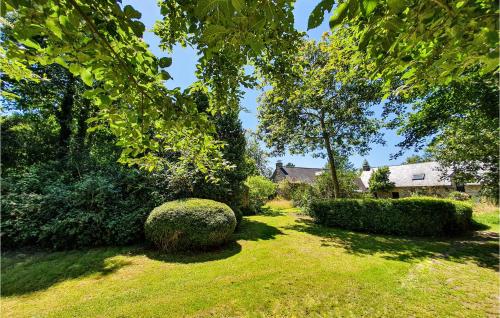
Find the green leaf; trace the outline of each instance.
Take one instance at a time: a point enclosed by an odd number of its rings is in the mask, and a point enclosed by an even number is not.
[[[374,31],[373,29],[369,29],[363,33],[360,39],[359,44],[358,46],[360,50],[364,51],[366,48],[372,37],[374,33]]]
[[[57,37],[60,39],[62,39],[62,31],[55,18],[53,18],[49,17],[46,22],[46,25],[49,30]]]
[[[195,15],[200,18],[204,17],[211,11],[217,9],[222,5],[226,5],[228,0],[201,0],[197,2],[195,10]]]
[[[401,76],[401,79],[406,79],[412,77],[415,73],[415,68],[412,68],[410,69]]]
[[[241,12],[242,11],[244,6],[245,6],[245,4],[243,0],[231,0],[231,2],[233,6],[237,12]]]
[[[41,48],[41,46],[36,42],[30,39],[23,39],[19,41],[21,43],[28,47],[29,47],[40,50]]]
[[[89,69],[83,68],[82,67],[80,75],[82,80],[86,85],[91,86],[92,86],[93,82],[92,74]]]
[[[165,68],[171,66],[172,62],[172,58],[170,57],[163,57],[159,59],[159,65],[160,67]]]
[[[387,0],[387,4],[392,13],[399,13],[403,11],[405,9],[406,5],[405,1],[401,0]]]
[[[132,29],[137,37],[142,37],[145,30],[145,26],[142,22],[138,21],[132,21]]]
[[[344,2],[345,3],[339,4],[334,13],[330,19],[329,24],[330,28],[333,28],[342,22],[346,16],[348,11],[348,3]]]
[[[160,74],[162,80],[168,80],[172,78],[170,74],[167,71],[163,70],[162,70]]]
[[[330,12],[332,9],[333,5],[335,1],[333,0],[322,0],[313,10],[310,15],[308,19],[308,30],[313,29],[317,27],[323,22],[324,18],[324,12],[326,11]]]
[[[126,16],[131,19],[140,19],[142,15],[139,11],[135,10],[131,5],[126,5],[124,8],[124,12],[125,16]]]
[[[60,15],[58,19],[60,24],[64,27],[69,27],[70,23],[70,22],[67,16],[63,15]]]
[[[374,11],[377,6],[378,2],[378,0],[361,0],[361,10],[364,16],[368,15]]]
[[[79,64],[75,63],[71,64],[70,64],[69,68],[70,72],[74,75],[77,75],[81,73],[80,70],[81,68]]]

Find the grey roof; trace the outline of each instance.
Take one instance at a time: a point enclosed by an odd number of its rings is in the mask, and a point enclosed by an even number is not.
[[[294,182],[313,183],[317,175],[324,173],[326,171],[325,169],[315,168],[293,167],[281,167],[282,170],[286,176],[286,177],[290,182]]]
[[[438,162],[431,161],[433,162],[426,162],[393,166],[389,166],[390,173],[389,180],[395,183],[395,187],[417,187],[440,186],[452,186],[451,178],[448,176],[442,179],[442,170]],[[362,171],[360,178],[365,188],[369,188],[369,181],[371,174],[379,168],[372,168],[368,171]]]

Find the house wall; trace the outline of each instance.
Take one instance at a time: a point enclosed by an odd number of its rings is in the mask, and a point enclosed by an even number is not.
[[[285,179],[286,177],[286,176],[282,170],[283,169],[276,169],[273,174],[272,177],[272,181],[278,183],[280,181]]]
[[[448,197],[451,192],[456,191],[456,186],[434,186],[432,187],[398,187],[394,188],[391,192],[385,193],[377,193],[378,198],[392,198],[392,192],[398,192],[400,198],[409,197],[413,195],[430,196],[444,198]],[[480,189],[480,185],[466,185],[464,191],[472,196],[478,196]]]
[[[465,192],[471,195],[471,196],[475,196],[479,197],[480,195],[481,186],[479,185],[465,185]]]

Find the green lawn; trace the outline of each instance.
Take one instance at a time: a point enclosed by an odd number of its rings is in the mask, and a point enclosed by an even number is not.
[[[268,209],[265,215],[246,217],[239,233],[235,234],[236,241],[219,250],[197,254],[164,255],[141,246],[52,253],[5,253],[2,258],[2,317],[168,317],[185,316],[208,317],[341,317],[492,317],[498,315],[498,233],[483,231],[467,237],[451,239],[419,239],[369,235],[319,227],[293,209],[283,206],[282,210]],[[498,217],[495,224],[485,224],[498,230]],[[489,218],[478,219],[490,222]]]

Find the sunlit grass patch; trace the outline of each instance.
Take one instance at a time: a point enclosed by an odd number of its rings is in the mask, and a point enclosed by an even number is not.
[[[238,232],[234,234],[234,241],[220,248],[199,252],[163,253],[146,246],[95,249],[49,253],[10,252],[2,254],[2,317],[271,317],[462,317],[498,317],[497,301],[499,285],[498,268],[498,236],[491,232],[482,232],[459,238],[415,238],[372,235],[319,226],[309,218],[284,211],[299,210],[295,208],[276,209],[268,207],[268,214],[245,217]]]
[[[283,199],[277,198],[267,202],[265,206],[270,208],[272,209],[276,209],[281,210],[294,208],[291,202],[291,201]]]

